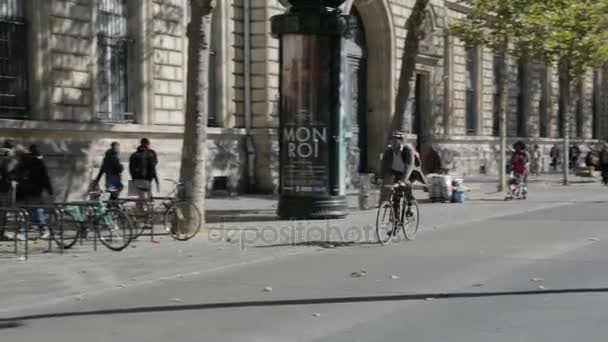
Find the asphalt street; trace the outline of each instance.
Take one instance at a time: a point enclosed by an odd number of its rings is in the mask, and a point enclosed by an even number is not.
[[[0,311],[0,341],[8,341],[166,341],[464,341],[607,341],[608,330],[608,190],[604,195],[590,197],[582,193],[577,201],[510,214],[481,217],[466,223],[455,222],[446,229],[422,231],[416,240],[383,247],[375,244],[356,244],[339,248],[308,248],[307,253],[293,253],[255,263],[198,274],[163,279],[126,287],[97,292],[83,298],[67,298],[51,303]],[[555,197],[568,195],[569,189],[557,193]],[[375,215],[373,211],[360,214],[362,218]],[[251,247],[257,251],[273,249]],[[425,206],[420,213],[424,221]],[[532,198],[530,206],[537,205]]]

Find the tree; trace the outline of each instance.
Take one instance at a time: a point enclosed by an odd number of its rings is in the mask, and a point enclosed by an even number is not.
[[[608,60],[608,31],[606,25],[608,21],[608,0],[545,0],[543,1],[533,1],[525,25],[530,28],[530,35],[520,41],[521,47],[525,54],[548,65],[557,64],[559,77],[560,110],[563,114],[562,123],[564,141],[563,152],[564,177],[563,181],[566,186],[569,182],[569,153],[570,117],[572,101],[571,90],[573,84],[578,84],[592,68],[600,66]]]
[[[454,22],[450,27],[450,33],[461,39],[467,46],[485,46],[490,48],[501,58],[498,67],[498,72],[499,81],[497,85],[499,94],[500,154],[498,169],[499,180],[498,185],[498,191],[504,191],[506,186],[506,179],[505,174],[507,166],[506,156],[507,142],[507,102],[508,96],[506,91],[507,85],[511,82],[507,72],[510,56],[521,56],[522,50],[518,50],[518,43],[522,36],[526,36],[525,18],[530,9],[530,4],[535,0],[461,0],[460,2],[467,6],[470,10],[465,17]]]
[[[205,221],[205,198],[207,185],[205,167],[206,141],[206,131],[208,112],[208,73],[210,57],[210,48],[211,16],[215,4],[215,0],[190,0],[191,18],[188,28],[188,39],[189,43],[188,50],[187,89],[185,126],[180,174],[180,180],[186,184],[187,193],[192,203],[200,209],[203,225]],[[188,224],[185,228],[190,231],[195,228]]]
[[[406,27],[407,31],[401,64],[401,68],[395,102],[395,111],[392,122],[392,131],[407,131],[405,116],[408,101],[411,90],[411,81],[414,76],[416,65],[416,58],[418,54],[420,41],[422,37],[423,24],[426,16],[426,9],[430,0],[416,0],[415,4],[409,17],[406,22]]]
[[[407,121],[405,118],[406,110],[411,90],[411,82],[415,73],[416,63],[416,59],[418,55],[420,42],[423,36],[423,25],[426,15],[426,10],[430,0],[416,0],[411,13],[406,22],[406,29],[407,31],[401,63],[401,67],[395,101],[395,110],[391,125],[391,131],[399,131],[408,132],[406,125]],[[386,188],[382,188],[380,199],[381,202],[388,193]],[[384,184],[386,184],[391,181],[388,174],[382,174]],[[384,165],[384,160],[385,154],[382,155],[381,165]]]
[[[571,102],[571,86],[574,81],[579,82],[593,66],[600,65],[608,57],[607,32],[605,28],[608,10],[608,0],[460,0],[472,10],[464,19],[459,21],[452,26],[452,32],[469,44],[481,44],[486,45],[498,51],[504,51],[517,57],[551,66],[557,64],[559,76],[560,100],[560,110],[564,113],[562,126],[564,131],[564,184],[568,184],[569,138],[569,117]],[[506,163],[504,159],[506,146],[506,101],[501,101],[501,164]],[[504,171],[501,171],[501,186],[504,187]],[[501,67],[504,72],[507,61]]]

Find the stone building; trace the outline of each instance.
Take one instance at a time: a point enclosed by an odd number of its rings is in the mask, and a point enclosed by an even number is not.
[[[67,193],[77,194],[89,182],[110,142],[121,141],[124,162],[141,137],[148,137],[159,154],[161,178],[178,178],[184,117],[187,45],[188,0],[0,0],[0,138],[13,138],[22,144],[38,143],[47,157],[55,181]],[[270,17],[283,11],[277,0],[219,0],[213,16],[208,159],[209,189],[243,192],[275,192],[278,184],[278,142],[279,42],[270,35]],[[485,47],[467,48],[457,39],[445,34],[448,23],[467,11],[454,1],[432,0],[428,12],[410,106],[406,114],[411,128],[411,136],[433,168],[446,168],[457,174],[495,173],[498,151],[495,74],[497,56]],[[347,139],[349,146],[349,189],[358,188],[360,173],[375,171],[388,134],[406,32],[404,26],[414,0],[349,0],[343,10],[352,15],[352,33],[344,42],[346,89],[344,111],[350,118]],[[511,65],[512,82],[509,88],[509,137],[540,144],[545,153],[561,136],[557,94],[557,78],[552,70],[521,62]],[[574,90],[581,95],[571,116],[573,142],[586,145],[608,137],[608,111],[603,90],[608,88],[608,79],[598,70]]]

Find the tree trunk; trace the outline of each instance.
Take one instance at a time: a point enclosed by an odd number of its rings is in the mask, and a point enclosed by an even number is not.
[[[180,179],[186,186],[187,195],[193,204],[200,209],[203,225],[205,221],[205,198],[207,185],[205,167],[206,141],[206,132],[208,113],[208,72],[210,56],[210,33],[211,15],[214,4],[214,0],[190,0],[191,19],[188,29],[188,55],[187,90],[185,127],[180,175]],[[187,224],[187,230],[192,231],[195,227]],[[202,231],[206,234],[203,227]]]
[[[401,68],[395,104],[395,111],[391,125],[392,131],[400,130],[406,132],[410,131],[406,126],[407,121],[405,115],[411,89],[410,83],[414,75],[416,66],[416,58],[418,54],[422,26],[426,15],[426,10],[429,0],[417,0],[406,23],[407,32],[403,54],[401,62]]]
[[[506,155],[507,147],[507,109],[508,103],[507,84],[509,84],[509,73],[507,72],[509,64],[509,58],[507,44],[505,44],[501,52],[503,57],[499,66],[498,72],[500,76],[499,77],[498,91],[500,95],[499,112],[499,123],[500,145],[500,155],[498,175],[499,181],[497,189],[500,192],[506,191],[506,179],[507,159]]]
[[[395,110],[391,125],[391,131],[401,131],[408,132],[406,125],[405,115],[411,89],[410,82],[414,76],[416,65],[416,58],[418,54],[422,26],[426,15],[426,9],[430,0],[416,0],[411,13],[406,23],[407,33],[401,63],[401,68],[397,92],[395,100]],[[382,175],[384,184],[389,184],[392,180],[389,173]],[[380,200],[380,204],[387,197],[387,190],[383,187],[381,191]],[[379,163],[383,164],[384,153]]]
[[[563,144],[563,185],[569,185],[569,165],[570,153],[569,149],[570,141],[570,82],[571,84],[570,75],[570,70],[568,62],[561,61],[559,64],[559,107],[562,112]]]

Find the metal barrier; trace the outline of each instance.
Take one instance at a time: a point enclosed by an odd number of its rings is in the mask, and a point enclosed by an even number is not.
[[[63,214],[67,207],[75,207],[88,208],[96,204],[95,202],[89,201],[75,201],[73,202],[60,202],[54,203],[54,206],[60,211],[63,219]],[[83,242],[86,238],[85,232],[88,232],[89,227],[81,226],[80,228],[81,230],[79,235],[80,239],[80,244],[82,247]],[[98,250],[97,232],[93,229],[92,233],[93,235],[93,246],[94,252]],[[83,224],[88,224],[88,222],[80,222]],[[62,243],[63,246],[63,240]]]
[[[19,205],[18,208],[26,211],[29,215],[29,221],[25,231],[29,231],[33,226],[37,225],[41,228],[46,225],[49,230],[50,235],[48,239],[48,251],[52,253],[53,247],[53,241],[55,234],[60,233],[61,246],[59,248],[61,254],[63,254],[63,238],[64,234],[63,227],[63,213],[56,205],[40,204],[29,204],[27,205]],[[40,218],[38,218],[38,222],[34,221],[32,215],[32,211],[38,211],[43,209],[49,217],[47,222],[39,222]],[[35,215],[41,215],[39,211]],[[26,244],[28,243],[29,239],[27,239]]]
[[[135,225],[135,229],[139,231],[139,227],[137,225],[139,219],[144,219],[144,224],[148,224],[148,215],[152,215],[149,229],[150,231],[150,241],[155,243],[154,236],[155,238],[154,229],[154,220],[156,217],[157,213],[155,213],[155,201],[160,201],[173,199],[170,197],[152,197],[151,200],[143,201],[145,205],[148,205],[149,214],[141,214],[130,212],[127,210],[122,209],[132,218]],[[142,200],[138,198],[120,198],[116,201],[121,206],[127,203],[132,203],[137,204],[138,202],[142,202]],[[134,234],[139,235],[140,234]]]
[[[4,222],[2,224],[5,233],[10,227],[8,223],[10,219],[14,219],[14,254],[17,256],[19,253],[19,234],[23,231],[25,241],[24,242],[24,252],[23,256],[24,260],[27,260],[29,252],[28,235],[29,215],[27,211],[23,209],[19,208],[11,207],[0,207],[0,216]]]

